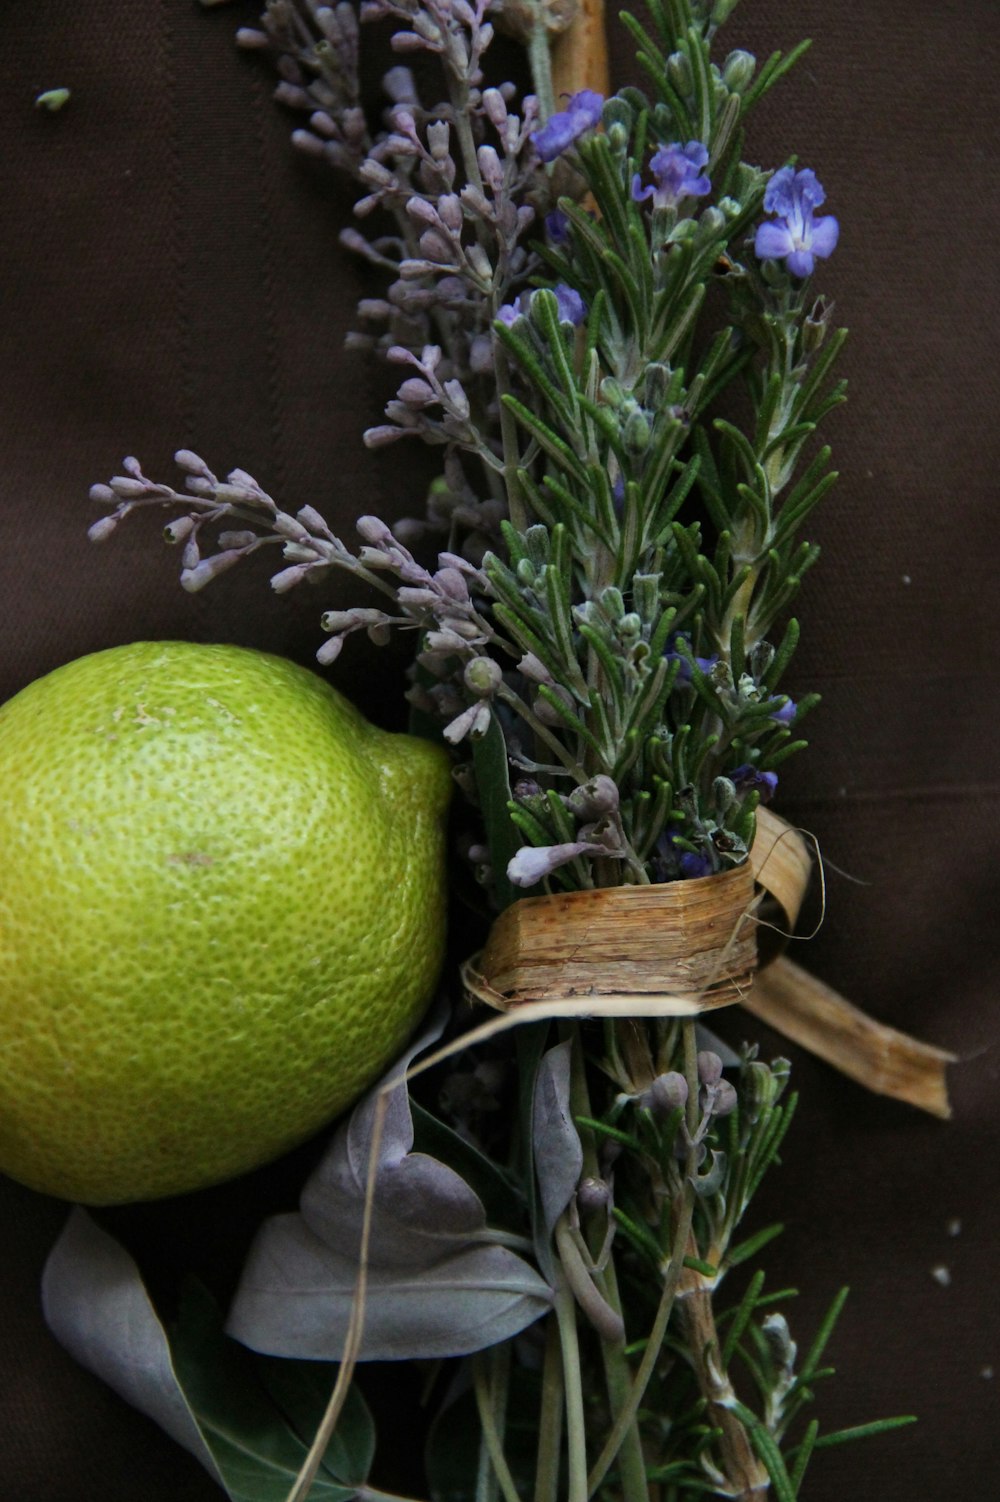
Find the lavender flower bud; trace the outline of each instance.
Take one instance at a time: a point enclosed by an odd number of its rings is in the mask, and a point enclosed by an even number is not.
[[[508,863],[507,870],[508,879],[515,885],[524,888],[533,886],[557,869],[582,854],[589,853],[595,848],[586,842],[574,842],[540,847],[522,846]]]
[[[496,193],[502,188],[504,175],[502,163],[496,150],[492,146],[484,145],[479,148],[477,158],[481,174],[487,185]]]
[[[483,107],[490,121],[498,132],[503,136],[508,116],[507,107],[502,95],[497,88],[488,88],[483,92],[482,99]]]
[[[383,424],[365,430],[362,436],[365,447],[372,449],[392,443],[407,435],[408,430],[392,425]]]
[[[110,481],[110,487],[115,496],[125,499],[139,498],[147,493],[147,486],[141,481],[131,477],[117,476]]]
[[[714,1116],[720,1117],[730,1114],[736,1107],[738,1103],[738,1096],[735,1087],[727,1080],[721,1079],[714,1088],[714,1097],[711,1102],[711,1111]]]
[[[392,545],[394,540],[391,529],[380,519],[372,515],[363,515],[356,521],[356,530],[364,541],[374,546]]]
[[[396,65],[383,74],[382,85],[387,95],[394,103],[412,105],[418,102],[413,72],[404,65]]]
[[[96,504],[101,505],[110,505],[115,503],[116,499],[115,493],[110,486],[103,484],[95,484],[90,487],[89,494],[89,499]]]
[[[410,377],[403,381],[397,392],[397,398],[416,411],[439,400],[437,394],[427,381],[419,377]]]
[[[89,528],[87,534],[89,540],[96,543],[106,540],[117,527],[117,518],[113,516],[105,516],[94,522]]]
[[[337,125],[331,116],[325,111],[318,110],[313,112],[309,119],[309,128],[318,135],[330,140],[335,139],[337,135]]]
[[[460,381],[456,379],[451,379],[444,382],[443,389],[454,414],[458,419],[463,421],[468,418],[471,409],[469,400]]]
[[[308,566],[303,564],[297,564],[284,569],[272,576],[270,582],[272,589],[279,594],[286,592],[303,579],[308,571]]]
[[[214,578],[234,565],[243,555],[242,548],[219,553],[200,561],[193,568],[181,570],[180,582],[183,589],[190,593],[198,592]]]
[[[448,229],[456,233],[462,230],[464,222],[461,200],[457,194],[443,194],[438,201],[438,211],[441,220]]]
[[[164,540],[169,544],[174,545],[186,539],[192,531],[195,525],[193,517],[185,516],[173,520],[165,526],[163,532]]]
[[[266,49],[270,47],[270,39],[266,33],[255,28],[247,27],[242,27],[237,30],[235,40],[239,47],[249,49]]]
[[[319,158],[325,157],[327,150],[327,146],[321,139],[310,131],[300,128],[292,132],[291,139],[293,146],[304,154]]]
[[[502,671],[498,663],[488,657],[477,657],[470,660],[465,666],[463,676],[466,687],[472,692],[483,698],[492,697],[502,681]]]
[[[434,204],[421,196],[415,195],[408,199],[405,206],[407,214],[415,221],[435,226],[440,223],[440,216]],[[364,173],[367,181],[370,174]],[[383,173],[385,169],[380,169]]]
[[[613,1203],[613,1196],[610,1186],[605,1180],[589,1176],[580,1180],[576,1193],[576,1199],[579,1210],[585,1215],[591,1215],[603,1211],[607,1214]]]
[[[533,653],[525,653],[518,664],[518,671],[529,680],[541,684],[552,684],[554,680],[552,675],[543,663]]]
[[[477,738],[485,734],[489,726],[490,710],[487,704],[481,701],[465,710],[442,730],[442,735],[451,744],[457,744],[467,735]]]
[[[313,533],[328,538],[332,538],[332,534],[323,516],[313,507],[307,504],[301,507],[297,514],[298,520]]]
[[[325,667],[331,664],[337,659],[342,649],[344,638],[340,636],[333,636],[320,646],[316,653],[316,661]]]
[[[697,1056],[697,1065],[698,1075],[702,1084],[710,1086],[716,1084],[721,1080],[723,1065],[720,1056],[712,1051],[700,1051]]]
[[[436,121],[428,124],[426,132],[427,146],[434,161],[443,161],[448,155],[450,144],[450,128],[446,121]]]
[[[421,587],[402,586],[396,592],[397,603],[405,610],[420,612],[427,610],[434,611],[439,603],[439,597],[433,589]]]
[[[617,812],[620,800],[618,787],[612,778],[605,774],[599,774],[574,790],[565,801],[578,818],[591,820],[598,819],[605,815]]]
[[[333,633],[340,633],[379,625],[388,622],[388,618],[383,611],[371,608],[356,607],[346,610],[331,610],[323,613],[320,623],[323,630]]]
[[[477,336],[472,340],[469,351],[469,364],[472,371],[476,374],[485,374],[492,370],[494,363],[492,340],[489,335],[482,334]]]
[[[276,87],[273,94],[274,101],[289,107],[301,109],[310,109],[314,101],[306,90],[299,85],[282,80]]]
[[[673,52],[667,59],[667,75],[673,87],[682,98],[687,98],[691,93],[693,85],[690,61],[683,52]]]
[[[675,1111],[684,1107],[688,1098],[688,1086],[684,1075],[676,1071],[670,1071],[656,1077],[648,1088],[639,1097],[640,1104],[648,1108],[654,1116],[668,1117]]]

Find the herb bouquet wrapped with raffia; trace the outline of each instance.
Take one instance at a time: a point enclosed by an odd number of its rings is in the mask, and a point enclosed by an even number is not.
[[[356,543],[339,538],[312,503],[286,508],[242,469],[221,480],[201,457],[181,449],[182,489],[149,479],[135,459],[94,495],[106,510],[91,535],[107,539],[130,511],[163,507],[192,592],[263,547],[281,555],[271,583],[280,594],[349,573],[359,602],[325,612],[319,663],[330,668],[353,633],[411,636],[410,728],[448,747],[457,784],[454,951],[443,999],[389,1075],[338,1128],[295,1212],[262,1226],[225,1324],[195,1295],[169,1338],[133,1286],[134,1319],[147,1345],[141,1381],[72,1330],[87,1259],[125,1257],[80,1215],[53,1256],[46,1284],[50,1320],[68,1342],[196,1453],[232,1498],[377,1498],[382,1454],[356,1373],[370,1360],[424,1364],[425,1495],[437,1502],[738,1499],[804,1496],[813,1452],[846,1436],[823,1433],[809,1409],[841,1298],[801,1351],[758,1262],[776,1227],[745,1228],[744,1215],[792,1120],[788,1062],[729,1047],[704,1028],[704,1013],[734,1004],[759,1014],[876,1088],[944,1114],[943,1055],[877,1026],[780,955],[797,919],[816,852],[774,810],[782,774],[816,696],[784,687],[800,634],[793,604],[818,553],[805,528],[836,478],[820,428],[844,395],[834,367],[843,338],[820,287],[839,229],[816,173],[796,159],[752,166],[751,112],[805,49],[759,61],[727,39],[735,0],[659,0],[620,19],[634,39],[641,87],[608,84],[599,8],[527,1],[365,0],[361,7],[275,0],[239,41],[278,65],[278,101],[301,115],[294,144],[358,184],[357,221],[341,238],[378,279],[348,344],[389,361],[400,383],[367,445],[431,444],[442,461],[420,514],[394,525],[360,514]],[[385,74],[382,118],[364,111],[358,76],[359,22],[389,22],[394,63]],[[522,45],[531,82],[521,90],[493,70],[495,28]]]

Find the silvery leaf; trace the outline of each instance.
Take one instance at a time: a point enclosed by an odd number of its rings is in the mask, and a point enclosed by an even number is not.
[[[215,1302],[203,1288],[193,1284],[183,1300],[177,1327],[168,1334],[155,1313],[133,1258],[83,1210],[76,1208],[48,1259],[42,1280],[44,1314],[55,1336],[83,1364],[154,1421],[198,1459],[233,1502],[283,1502],[298,1473],[337,1376],[330,1365],[272,1361],[252,1355],[224,1336]],[[352,1388],[310,1496],[321,1502],[351,1502],[361,1491],[369,1502],[379,1497],[366,1484],[375,1444],[374,1427],[361,1395]]]
[[[478,1195],[453,1168],[429,1155],[413,1151],[414,1127],[404,1075],[410,1060],[439,1036],[444,1020],[438,1017],[337,1131],[329,1149],[302,1191],[300,1212],[274,1217],[265,1223],[251,1248],[227,1323],[228,1332],[253,1349],[271,1354],[337,1360],[343,1353],[354,1297],[378,1103],[384,1082],[400,1082],[388,1093],[377,1157],[368,1257],[368,1285],[360,1360],[382,1360],[466,1354],[512,1336],[547,1312],[552,1290],[527,1261],[496,1241]]]
[[[369,1268],[361,1360],[382,1360],[444,1357],[469,1354],[515,1335],[547,1311],[552,1300],[548,1286],[522,1257],[501,1246],[467,1244],[426,1264]],[[355,1257],[342,1255],[310,1230],[302,1216],[292,1214],[271,1219],[252,1250],[226,1328],[241,1342],[274,1355],[336,1360],[343,1351],[355,1293],[357,1266]]]
[[[582,1147],[570,1106],[571,1042],[567,1041],[551,1048],[543,1056],[538,1067],[532,1105],[532,1134],[535,1172],[538,1182],[546,1231],[551,1236],[557,1220],[571,1200],[582,1172],[583,1160]]]
[[[120,1244],[100,1228],[86,1211],[76,1206],[49,1255],[41,1278],[43,1314],[51,1331],[76,1360],[111,1386],[120,1396],[160,1425],[174,1440],[194,1455],[221,1485],[223,1481],[174,1373],[168,1339],[149,1299],[135,1262]]]

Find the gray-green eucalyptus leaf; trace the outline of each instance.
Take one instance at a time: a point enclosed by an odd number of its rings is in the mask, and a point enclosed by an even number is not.
[[[277,1362],[254,1356],[223,1334],[220,1315],[211,1296],[197,1284],[186,1290],[177,1324],[168,1331],[159,1320],[133,1258],[80,1207],[76,1207],[49,1257],[43,1275],[42,1291],[44,1314],[55,1336],[85,1366],[156,1423],[198,1460],[233,1502],[284,1502],[300,1469],[337,1374],[333,1367],[299,1362]],[[359,1391],[352,1389],[310,1495],[317,1502],[342,1502],[378,1496],[366,1486],[375,1445],[374,1425]]]
[[[359,1358],[366,1361],[463,1355],[515,1335],[549,1310],[552,1291],[533,1266],[500,1242],[507,1239],[490,1230],[480,1197],[450,1165],[413,1149],[414,1129],[408,1092],[402,1078],[411,1059],[435,1040],[443,1023],[439,1018],[394,1067],[377,1153],[369,1243],[365,1321]],[[299,1212],[275,1217],[265,1223],[252,1246],[229,1317],[228,1331],[251,1348],[276,1355],[338,1360],[342,1354],[353,1307],[379,1097],[384,1081],[355,1108],[303,1190]]]
[[[541,1059],[536,1078],[532,1107],[532,1133],[535,1171],[538,1182],[546,1231],[550,1237],[558,1219],[571,1200],[582,1172],[583,1160],[582,1146],[570,1106],[571,1044],[568,1040],[548,1050]]]

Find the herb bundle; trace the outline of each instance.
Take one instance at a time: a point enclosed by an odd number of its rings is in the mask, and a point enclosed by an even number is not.
[[[416,641],[408,694],[415,728],[455,747],[456,780],[467,800],[464,860],[493,916],[524,895],[709,882],[749,862],[761,804],[770,803],[815,697],[782,689],[800,629],[789,611],[817,552],[802,528],[836,477],[815,434],[844,394],[832,371],[844,332],[831,327],[831,309],[812,284],[839,235],[809,167],[744,161],[744,132],[751,109],[801,55],[802,47],[763,63],[718,42],[736,0],[655,0],[646,19],[621,18],[635,39],[643,86],[604,97],[582,80],[566,99],[554,98],[549,37],[567,18],[540,1],[495,10],[482,0],[364,0],[359,21],[389,21],[398,62],[383,79],[387,108],[377,126],[365,115],[358,81],[359,17],[347,3],[273,0],[241,45],[268,54],[278,67],[278,100],[303,116],[292,139],[358,185],[359,227],[341,237],[381,275],[381,294],[360,303],[352,346],[398,366],[401,381],[369,446],[418,441],[441,449],[441,471],[420,515],[393,524],[357,518],[358,545],[342,540],[312,502],[286,510],[244,470],[219,478],[199,456],[181,450],[182,490],[148,478],[136,460],[94,492],[96,541],[110,536],[129,512],[166,507],[166,537],[181,552],[181,585],[194,592],[260,548],[278,549],[278,593],[349,573],[360,604],[326,612],[318,657],[327,666],[357,630],[380,644],[400,629]],[[317,1392],[349,1358],[437,1360],[425,1471],[431,1497],[681,1501],[800,1495],[812,1454],[845,1437],[807,1417],[839,1297],[803,1357],[757,1261],[776,1226],[745,1233],[740,1226],[795,1110],[786,1060],[727,1058],[689,1015],[527,1022],[480,1058],[472,1049],[442,1082],[433,1111],[397,1072],[340,1129],[304,1194],[300,1214],[267,1223],[252,1251],[227,1327],[254,1360],[268,1434],[292,1411],[297,1444],[285,1445],[268,1478],[294,1496],[377,1496],[378,1452],[348,1360],[323,1420]],[[189,1401],[194,1433],[187,1436],[233,1497],[264,1496],[257,1468],[218,1434],[233,1423],[225,1342],[190,1333],[212,1318],[196,1309],[175,1338],[174,1376]],[[533,92],[488,80],[494,21],[525,41]],[[448,1025],[442,1017],[401,1062],[403,1071]]]

